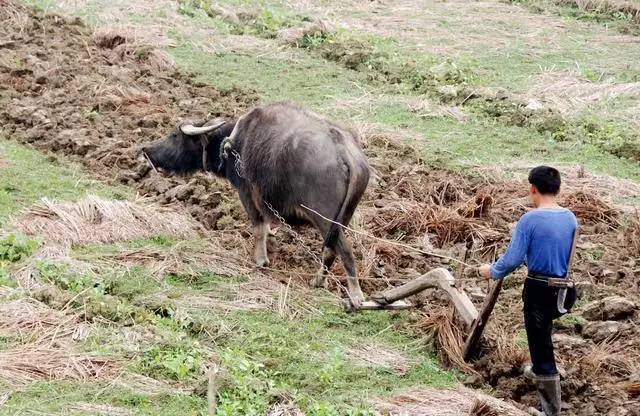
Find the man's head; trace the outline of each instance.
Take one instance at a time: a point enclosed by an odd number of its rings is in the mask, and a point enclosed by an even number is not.
[[[560,191],[561,185],[561,180],[559,171],[554,168],[546,166],[538,166],[530,171],[528,179],[530,184],[530,192],[533,203],[535,207],[539,206],[543,200],[555,199]]]

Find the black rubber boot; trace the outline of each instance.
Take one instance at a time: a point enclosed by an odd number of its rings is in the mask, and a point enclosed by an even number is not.
[[[561,400],[560,375],[554,375],[552,376],[536,376],[536,385],[541,403],[543,412],[545,416],[557,416],[560,414],[561,406]]]

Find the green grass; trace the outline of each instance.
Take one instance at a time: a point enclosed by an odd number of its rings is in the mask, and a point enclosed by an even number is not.
[[[594,1],[590,4],[586,2],[586,7],[579,6],[579,2],[570,2],[554,0],[504,0],[507,2],[515,4],[520,4],[535,12],[549,12],[558,14],[568,19],[572,19],[602,24],[608,27],[613,27],[621,33],[626,34],[640,35],[640,15],[636,15],[632,12],[616,5],[616,2],[612,0]]]
[[[0,225],[4,223],[9,215],[13,214],[44,197],[57,200],[73,200],[81,198],[89,192],[108,198],[122,199],[131,196],[131,190],[121,187],[106,186],[102,183],[92,179],[79,166],[65,162],[61,163],[57,160],[31,149],[16,143],[2,139],[2,133],[0,132],[0,185]]]
[[[92,354],[104,354],[121,358],[123,366],[128,370],[169,383],[175,383],[190,393],[175,402],[154,402],[145,394],[133,395],[124,388],[105,388],[105,384],[95,381],[85,383],[72,394],[67,394],[71,385],[62,382],[32,383],[12,395],[7,408],[18,411],[30,400],[38,400],[37,406],[28,410],[65,413],[80,401],[135,409],[136,414],[170,414],[174,411],[190,414],[204,414],[206,406],[201,396],[207,369],[215,359],[221,369],[217,413],[223,415],[263,415],[272,406],[282,400],[292,400],[308,415],[373,415],[370,402],[373,397],[389,395],[402,388],[424,385],[442,387],[456,383],[456,374],[440,368],[434,355],[406,331],[408,313],[378,313],[345,314],[338,304],[327,301],[326,294],[320,293],[304,302],[312,302],[317,311],[286,318],[271,310],[229,310],[213,304],[210,310],[189,309],[188,298],[194,294],[232,300],[237,297],[238,284],[250,283],[248,276],[224,277],[194,267],[191,273],[168,273],[163,276],[153,276],[147,268],[140,266],[111,265],[103,260],[132,247],[172,250],[177,243],[197,250],[198,241],[182,241],[162,236],[103,245],[89,245],[76,248],[72,253],[74,257],[92,261],[97,267],[92,271],[79,273],[64,262],[41,261],[35,263],[38,278],[56,288],[50,298],[36,297],[55,308],[66,306],[80,313],[93,325],[89,337],[76,343],[76,347]],[[371,345],[396,351],[411,362],[406,373],[396,373],[392,368],[359,362],[349,357],[348,351]],[[6,338],[1,342],[8,347],[15,344],[16,339]],[[127,338],[127,331],[137,332],[141,338]],[[177,306],[173,298],[186,300]]]
[[[290,99],[316,106],[321,106],[334,97],[345,96],[351,92],[356,84],[365,82],[362,75],[354,71],[349,71],[334,63],[319,61],[304,53],[297,54],[296,59],[289,61],[266,56],[257,58],[248,54],[223,53],[207,54],[184,42],[181,46],[170,50],[181,67],[185,69],[199,72],[202,79],[222,89],[229,89],[235,86],[259,91],[264,101]]]
[[[399,389],[415,385],[448,386],[455,382],[454,374],[439,369],[436,359],[415,340],[398,330],[406,320],[404,315],[392,316],[377,313],[346,315],[338,307],[320,304],[322,315],[312,315],[285,321],[274,312],[241,311],[230,313],[212,311],[206,314],[193,316],[184,322],[172,319],[163,319],[163,328],[170,331],[163,336],[164,341],[155,343],[145,350],[133,368],[141,373],[174,380],[202,377],[205,350],[210,350],[220,357],[220,365],[224,373],[219,404],[221,414],[264,414],[276,395],[284,392],[310,414],[369,414],[371,397],[388,395]],[[396,349],[416,362],[407,374],[400,375],[387,368],[361,365],[347,358],[347,349],[372,344]]]
[[[282,99],[294,99],[330,116],[346,121],[354,119],[380,125],[386,130],[402,129],[407,136],[424,145],[427,160],[441,162],[453,170],[484,163],[509,163],[524,164],[543,160],[548,163],[581,163],[592,169],[617,176],[638,178],[640,171],[635,156],[640,150],[633,128],[626,125],[623,111],[636,104],[632,98],[618,97],[594,104],[583,113],[567,118],[567,129],[549,129],[545,116],[534,123],[523,119],[519,109],[512,114],[511,103],[466,101],[462,110],[472,115],[466,125],[445,117],[423,117],[410,110],[406,102],[411,99],[425,99],[437,102],[445,98],[439,88],[464,87],[453,104],[462,101],[473,88],[500,87],[518,93],[526,92],[542,72],[569,72],[584,80],[627,82],[640,79],[640,50],[627,43],[612,43],[606,38],[600,43],[591,42],[592,37],[602,35],[604,31],[579,24],[570,26],[560,34],[552,30],[544,30],[535,37],[506,42],[501,50],[480,48],[459,54],[448,60],[427,54],[413,41],[370,33],[361,33],[339,29],[333,33],[307,36],[281,54],[274,50],[238,48],[212,53],[201,50],[197,32],[190,33],[185,26],[213,27],[221,35],[236,33],[269,38],[276,29],[298,24],[307,19],[283,2],[275,0],[243,2],[228,0],[219,4],[231,10],[239,6],[250,7],[256,12],[242,20],[243,28],[229,26],[206,1],[184,0],[178,6],[184,25],[169,29],[170,35],[179,45],[169,49],[181,68],[199,72],[202,80],[222,89],[229,89],[235,86],[257,90],[264,102]],[[591,110],[615,115],[599,117],[596,138],[584,137],[583,119]],[[141,27],[154,21],[156,15],[138,16],[132,22]],[[459,21],[443,15],[443,23],[458,31]],[[551,115],[553,125],[561,116]],[[451,69],[443,72],[444,64]]]
[[[0,387],[3,392],[11,392],[9,399],[0,409],[0,415],[31,415],[56,414],[94,415],[99,413],[88,411],[82,412],[75,410],[76,406],[86,403],[97,405],[106,405],[131,410],[137,415],[206,415],[206,399],[201,397],[192,395],[161,393],[155,394],[148,394],[114,384],[103,382],[90,381],[79,383],[57,381],[43,382],[33,382],[24,388],[17,388],[13,385],[0,383]]]

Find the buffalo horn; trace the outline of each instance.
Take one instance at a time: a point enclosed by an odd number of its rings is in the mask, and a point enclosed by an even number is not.
[[[212,125],[200,127],[197,127],[191,124],[186,124],[181,126],[180,129],[184,135],[198,135],[208,133],[217,129],[223,125],[226,121],[220,121]]]

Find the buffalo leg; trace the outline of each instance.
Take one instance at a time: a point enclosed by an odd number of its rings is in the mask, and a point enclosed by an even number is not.
[[[268,266],[270,264],[267,253],[267,238],[269,234],[269,223],[264,221],[263,221],[253,226],[253,233],[255,240],[254,257],[256,264],[260,267]]]
[[[332,266],[335,261],[337,255],[335,250],[328,247],[324,247],[323,252],[323,264],[319,271],[316,277],[312,279],[311,286],[318,288],[323,288],[327,289],[328,287],[327,275]]]
[[[364,295],[360,287],[356,272],[355,261],[351,245],[350,244],[345,237],[341,230],[339,240],[336,249],[342,260],[347,276],[347,284],[348,294],[351,302],[354,307],[357,308],[361,305],[364,300]]]
[[[249,191],[239,188],[238,191],[241,202],[253,226],[252,232],[254,237],[254,260],[257,266],[260,267],[268,266],[270,264],[267,252],[267,240],[270,229],[269,224],[256,206],[251,197]]]

